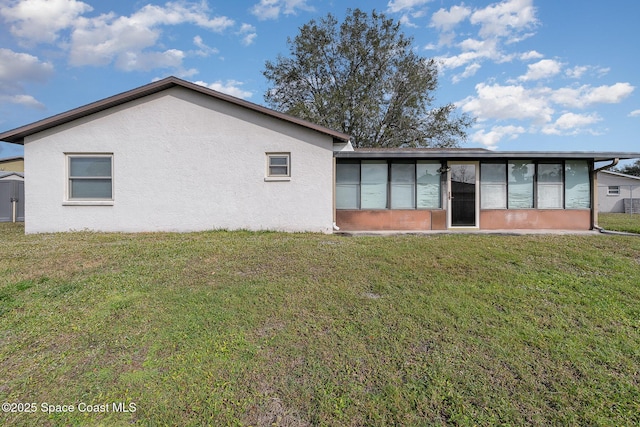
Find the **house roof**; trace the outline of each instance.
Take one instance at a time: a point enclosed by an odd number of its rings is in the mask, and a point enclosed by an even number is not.
[[[604,170],[598,172],[618,177],[636,180],[640,181],[640,177],[621,173],[612,171]]]
[[[431,148],[358,148],[353,151],[342,151],[333,153],[336,158],[355,159],[415,158],[430,159],[480,160],[529,159],[533,160],[570,159],[589,159],[597,162],[618,159],[629,159],[640,158],[640,152],[606,152],[582,151],[494,151],[478,148],[451,148],[447,149]]]
[[[335,139],[345,142],[349,141],[350,136],[345,134],[253,103],[171,76],[166,78],[114,96],[29,124],[0,134],[0,141],[20,144],[24,144],[24,138],[31,135],[104,110],[159,92],[177,86],[189,89],[275,118],[299,125],[318,132],[331,136]]]
[[[24,160],[24,157],[22,156],[14,156],[16,157],[12,157],[0,158],[0,163],[2,163],[12,161]]]
[[[11,171],[0,171],[0,179],[3,178],[9,177],[10,176],[15,175],[21,178],[24,178],[24,173]]]

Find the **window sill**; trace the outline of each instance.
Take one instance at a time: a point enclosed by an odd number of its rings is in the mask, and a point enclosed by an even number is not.
[[[291,177],[265,177],[264,180],[266,182],[287,182],[291,181]]]
[[[76,201],[65,201],[61,204],[64,206],[113,206],[115,201],[111,200],[98,200],[94,201],[88,200],[78,200]]]

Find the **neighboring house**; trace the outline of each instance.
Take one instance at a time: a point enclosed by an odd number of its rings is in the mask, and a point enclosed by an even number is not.
[[[239,229],[331,232],[335,224],[343,230],[545,229],[591,229],[597,221],[594,163],[640,157],[640,153],[545,152],[497,152],[478,149],[352,149],[347,135],[172,77],[0,134],[0,140],[24,145],[27,182],[26,233],[76,230],[119,231],[185,231],[215,229]]]
[[[616,172],[603,170],[598,173],[598,209],[600,212],[615,213],[629,213],[633,206],[633,213],[640,213],[640,177],[620,173]]]
[[[24,195],[24,174],[19,172],[14,172],[0,171],[0,222],[9,222],[24,221],[24,208],[25,204]]]
[[[20,156],[18,157],[12,157],[4,158],[0,159],[0,172],[12,171],[15,172],[24,172],[24,157]]]

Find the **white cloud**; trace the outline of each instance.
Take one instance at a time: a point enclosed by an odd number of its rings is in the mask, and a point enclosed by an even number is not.
[[[528,65],[528,70],[526,74],[518,78],[518,80],[525,81],[538,80],[551,77],[556,75],[560,72],[562,68],[562,64],[557,61],[549,59],[545,59],[536,63]]]
[[[444,69],[451,69],[460,67],[477,61],[483,59],[491,59],[497,62],[501,62],[505,59],[505,55],[499,52],[496,39],[485,40],[467,39],[458,44],[463,53],[447,57],[438,57],[436,58]]]
[[[628,117],[640,117],[640,109],[632,111],[628,115]]]
[[[591,66],[576,66],[566,70],[565,73],[567,77],[571,78],[578,79],[582,77],[587,73],[594,74],[598,77],[601,77],[607,74],[610,70],[610,68]]]
[[[457,75],[453,76],[452,81],[454,84],[459,82],[463,79],[469,78],[470,77],[476,74],[476,73],[481,67],[481,65],[477,63],[472,63],[474,64],[469,65],[465,68],[464,72]]]
[[[160,68],[180,68],[185,55],[183,51],[175,49],[171,49],[163,52],[126,52],[118,56],[116,63],[116,67],[124,71],[148,71]]]
[[[248,46],[252,44],[257,36],[256,29],[253,25],[243,23],[240,29],[237,34],[241,35],[242,39],[241,41],[243,45]]]
[[[556,104],[565,108],[584,108],[590,105],[608,103],[619,103],[633,92],[635,88],[628,83],[619,83],[609,86],[592,87],[587,85],[577,88],[561,88],[556,90],[546,87],[527,88],[521,85],[501,85],[497,84],[489,85],[482,83],[476,85],[476,96],[470,96],[456,104],[465,112],[470,113],[481,121],[490,119],[501,120],[515,119],[520,120],[530,120],[539,125],[550,123],[555,110],[552,105]],[[563,120],[577,119],[577,116],[567,115]],[[592,120],[593,116],[581,115]]]
[[[480,25],[479,35],[484,38],[497,37],[512,37],[537,25],[537,20],[535,16],[536,9],[533,6],[533,0],[506,0],[476,11],[471,15],[470,20],[472,24]]]
[[[180,66],[184,56],[175,49],[160,51],[147,51],[157,45],[161,32],[161,26],[189,23],[216,32],[221,32],[234,25],[234,21],[226,17],[209,18],[206,3],[169,3],[164,6],[147,5],[130,16],[116,16],[112,13],[104,14],[94,18],[79,18],[71,35],[69,62],[74,66],[92,65],[101,66],[115,62],[117,67],[123,70],[147,70],[154,65],[161,68]]]
[[[464,20],[471,15],[471,9],[464,6],[452,6],[449,11],[441,8],[432,15],[430,26],[446,32],[451,31],[456,25]]]
[[[410,17],[409,14],[404,14],[400,17],[399,21],[401,24],[411,28],[418,28],[420,27],[412,22]]]
[[[387,7],[388,7],[387,11],[391,13],[396,13],[409,10],[412,10],[418,7],[421,7],[432,0],[392,0],[388,2]]]
[[[221,32],[233,25],[234,21],[227,17],[222,16],[211,18],[208,15],[208,8],[205,2],[196,3],[178,2],[167,2],[164,6],[160,6],[148,4],[130,17],[130,22],[139,25],[150,28],[160,25],[177,25],[185,23],[190,23],[215,32]]]
[[[228,80],[225,82],[218,81],[211,83],[207,83],[203,81],[197,81],[193,83],[230,95],[240,98],[244,99],[252,97],[253,93],[248,91],[243,90],[239,87],[244,83],[234,80]]]
[[[81,1],[71,0],[23,0],[12,2],[11,6],[0,7],[0,15],[11,25],[10,30],[13,35],[30,43],[36,43],[43,42],[52,43],[57,40],[59,31],[71,27],[79,16],[94,9],[89,5]]]
[[[15,52],[9,49],[0,48],[0,87],[6,84],[14,84],[18,82],[34,81],[43,82],[53,73],[53,65],[48,62],[42,62],[35,56],[25,53],[21,53]]]
[[[30,108],[39,109],[43,109],[46,107],[42,103],[30,95],[21,94],[19,95],[0,95],[0,104],[4,103],[8,103],[15,104]]]
[[[541,131],[542,133],[550,135],[573,135],[579,133],[584,130],[585,127],[598,122],[602,120],[600,116],[596,113],[588,114],[579,114],[568,112],[563,114],[553,123],[543,127]]]
[[[627,83],[615,83],[614,85],[608,86],[604,85],[595,88],[588,85],[584,85],[576,88],[562,88],[557,90],[552,93],[551,98],[554,102],[565,107],[578,108],[584,108],[591,105],[601,103],[612,104],[619,103],[633,92],[635,87]]]
[[[505,120],[509,119],[530,120],[540,124],[550,122],[554,111],[547,100],[545,94],[546,90],[529,90],[520,85],[514,85],[502,86],[497,84],[491,85],[481,83],[476,86],[477,96],[468,97],[457,104],[465,112],[470,113],[481,121],[489,119]]]
[[[310,12],[315,11],[315,8],[307,4],[307,0],[259,0],[261,1],[253,6],[250,11],[255,16],[260,20],[278,19],[281,13],[288,15],[293,15],[297,14],[297,9]]]
[[[521,134],[525,133],[525,129],[520,126],[508,125],[510,126],[494,126],[490,131],[486,132],[482,129],[473,133],[470,138],[473,142],[480,143],[490,150],[494,150],[498,148],[497,144],[504,138],[515,139]]]
[[[452,7],[448,10],[440,9],[432,15],[430,26],[440,30],[438,46],[453,46],[458,35],[453,30],[455,26],[466,20],[479,27],[477,35],[469,37],[456,45],[463,53],[444,56],[438,58],[444,69],[461,67],[482,60],[490,60],[496,63],[502,63],[511,61],[516,58],[523,60],[540,59],[543,55],[535,51],[530,51],[522,54],[512,53],[505,53],[504,46],[518,42],[533,35],[531,30],[537,26],[536,10],[532,4],[533,0],[505,0],[483,8],[473,10],[463,4]]]
[[[520,60],[525,61],[535,59],[540,59],[544,57],[544,55],[534,50],[520,54]]]
[[[53,74],[54,68],[51,63],[42,61],[38,58],[30,54],[15,52],[9,49],[0,48],[0,103],[9,103],[16,104],[33,108],[44,108],[43,104],[32,96],[24,94],[24,90],[23,85],[29,83],[43,83]]]
[[[587,66],[575,66],[575,67],[568,69],[565,71],[565,75],[570,78],[578,79],[580,78],[588,71],[589,67]]]
[[[215,54],[219,53],[219,50],[211,47],[205,44],[201,36],[196,35],[193,40],[194,45],[199,48],[195,53],[199,56],[203,57],[207,57],[211,55],[211,54]]]
[[[450,10],[448,11],[442,8],[433,14],[429,26],[437,29],[441,32],[439,38],[439,46],[450,46],[454,41],[457,35],[453,32],[453,28],[468,17],[471,13],[471,9],[464,6],[452,6]]]

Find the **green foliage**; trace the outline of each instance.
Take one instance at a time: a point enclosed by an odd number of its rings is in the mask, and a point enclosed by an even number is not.
[[[633,164],[629,165],[624,166],[626,167],[620,168],[615,168],[614,170],[620,173],[627,174],[627,175],[640,176],[640,160],[636,160]]]
[[[412,48],[412,39],[405,36],[400,30],[400,24],[374,11],[370,15],[358,9],[350,10],[341,25],[331,13],[318,21],[313,20],[301,27],[298,35],[293,39],[288,39],[290,53],[289,57],[279,56],[274,62],[266,61],[264,75],[274,85],[266,92],[265,100],[273,108],[351,135],[355,147],[453,147],[466,137],[465,129],[473,122],[467,115],[454,116],[455,107],[451,104],[432,108],[433,94],[437,86],[437,65],[434,60],[418,56]]]
[[[0,401],[75,404],[135,403],[136,412],[0,413],[0,426],[57,425],[225,425],[372,425],[640,425],[640,238],[605,235],[558,236],[414,235],[380,237],[214,231],[198,233],[76,233],[24,235],[22,225],[0,224],[3,255],[0,260]]]

